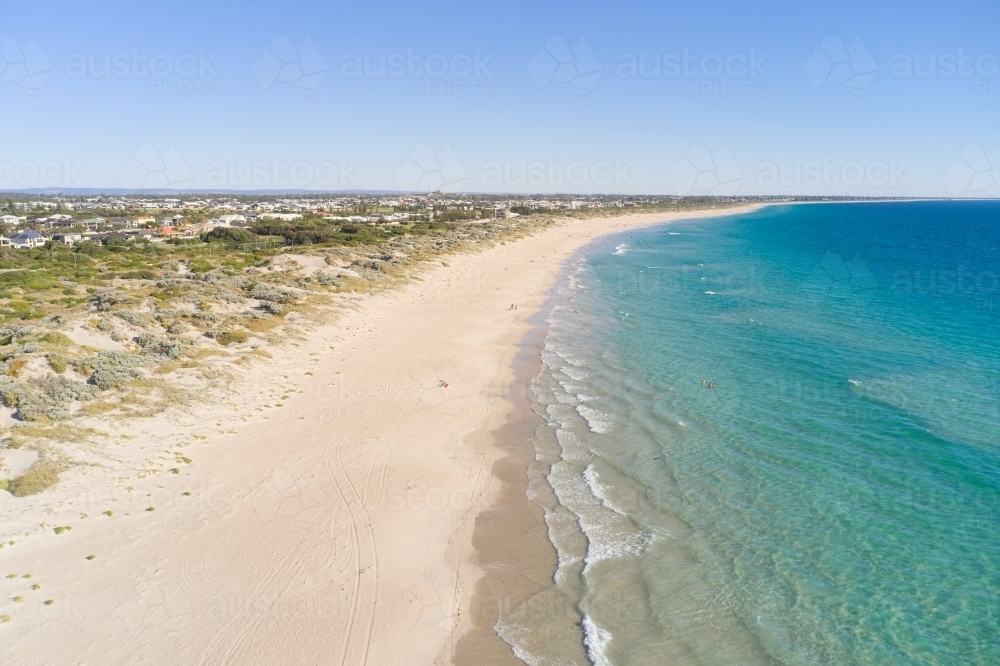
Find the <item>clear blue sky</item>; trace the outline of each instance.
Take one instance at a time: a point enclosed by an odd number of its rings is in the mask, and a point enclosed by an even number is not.
[[[157,187],[249,189],[447,189],[464,191],[773,194],[870,194],[1000,196],[1000,71],[1000,2],[759,2],[553,3],[521,2],[368,2],[198,3],[183,0],[167,3],[9,3],[4,12],[0,187]]]

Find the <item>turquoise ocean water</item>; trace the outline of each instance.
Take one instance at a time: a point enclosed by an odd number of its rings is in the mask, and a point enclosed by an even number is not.
[[[556,583],[580,610],[580,638],[593,664],[1000,664],[1000,202],[917,202],[777,206],[746,215],[684,222],[620,234],[597,242],[573,259],[557,291],[535,391],[545,424],[537,436],[538,463],[531,471],[530,494],[545,506],[549,537],[560,554]],[[566,663],[559,655],[511,640],[520,656],[532,664]]]

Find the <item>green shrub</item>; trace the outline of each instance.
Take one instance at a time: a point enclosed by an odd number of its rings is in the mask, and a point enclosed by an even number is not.
[[[96,294],[92,299],[98,310],[107,310],[117,305],[133,304],[138,302],[138,299],[134,296],[113,290],[108,290]]]
[[[30,272],[26,270],[14,270],[0,273],[0,285],[5,287],[17,285],[26,285],[31,276]]]
[[[152,323],[150,318],[146,314],[132,311],[130,310],[121,310],[114,313],[120,318],[134,326],[142,328],[147,326]]]
[[[134,279],[155,280],[158,276],[155,272],[148,270],[141,270],[137,271],[131,271],[118,274],[118,278],[129,279]]]
[[[189,261],[188,268],[193,273],[205,273],[214,269],[215,265],[204,259],[195,259]]]
[[[46,376],[25,381],[19,381],[6,377],[0,377],[0,395],[7,406],[17,409],[19,419],[26,421],[35,421],[47,419],[58,420],[70,417],[69,406],[72,402],[90,400],[97,396],[97,389],[87,384],[60,377]]]
[[[60,346],[70,346],[74,345],[73,341],[67,336],[60,332],[55,331],[44,334],[40,341]]]
[[[245,342],[250,338],[250,334],[246,331],[237,329],[238,330],[224,331],[215,335],[216,341],[225,346],[235,343],[241,343]]]
[[[13,377],[17,377],[21,371],[28,362],[29,359],[23,358],[16,358],[8,362],[7,367],[7,373]]]
[[[207,242],[216,241],[239,243],[252,243],[261,240],[257,235],[245,229],[226,227],[219,227],[201,236],[202,240]]]
[[[16,497],[23,497],[37,494],[58,482],[60,469],[58,466],[41,462],[35,465],[26,473],[8,482],[7,490]]]
[[[86,359],[83,365],[94,370],[89,380],[101,390],[106,390],[143,379],[144,375],[137,367],[155,365],[155,361],[150,355],[133,355],[116,351],[102,351],[96,356]]]
[[[67,367],[67,362],[65,358],[57,355],[49,355],[47,358],[48,363],[52,370],[58,374],[64,373]]]

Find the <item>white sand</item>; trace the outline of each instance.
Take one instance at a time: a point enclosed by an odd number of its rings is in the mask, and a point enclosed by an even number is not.
[[[146,472],[100,487],[98,468],[70,470],[57,487],[36,498],[17,499],[0,490],[0,515],[7,526],[45,520],[47,528],[0,551],[0,575],[32,573],[32,579],[0,577],[0,613],[12,617],[0,630],[6,664],[447,664],[478,572],[469,557],[474,517],[491,502],[493,449],[489,432],[501,423],[508,407],[503,400],[516,344],[528,330],[527,319],[544,301],[567,255],[598,235],[681,216],[658,214],[575,222],[475,254],[455,256],[403,289],[364,298],[336,324],[309,332],[308,340],[273,351],[275,359],[258,366],[239,397],[138,423],[108,446],[120,460],[145,461]],[[274,388],[289,396],[285,406],[256,410]],[[52,528],[64,524],[73,530],[56,536]],[[194,461],[174,463],[173,450]]]

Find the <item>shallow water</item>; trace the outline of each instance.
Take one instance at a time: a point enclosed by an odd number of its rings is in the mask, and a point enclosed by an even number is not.
[[[528,493],[546,507],[549,538],[560,552],[555,584],[579,603],[581,640],[594,664],[1000,664],[1000,284],[1000,204],[993,202],[888,203],[779,206],[746,215],[678,223],[604,238],[573,260],[559,287],[535,389],[538,411],[548,422],[536,435],[537,460]],[[533,653],[519,646],[517,653],[530,663],[566,663],[565,656],[536,648],[545,641],[532,640]],[[552,630],[538,617],[515,636]]]

